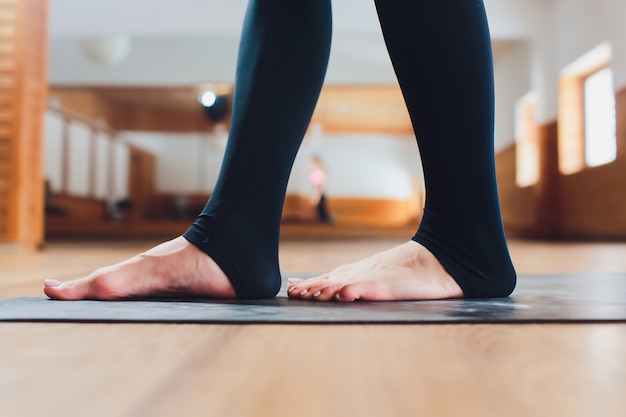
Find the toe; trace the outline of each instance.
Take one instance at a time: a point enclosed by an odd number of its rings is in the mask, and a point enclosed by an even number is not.
[[[90,290],[90,283],[86,278],[72,281],[62,282],[55,280],[45,280],[44,293],[52,299],[63,300],[78,300],[87,298]]]
[[[292,298],[311,298],[313,294],[314,294],[326,286],[328,281],[328,275],[321,275],[321,276],[298,281],[292,281],[290,278],[287,290],[288,292],[288,296]]]
[[[335,294],[341,290],[345,283],[332,281],[324,279],[314,281],[308,280],[302,284],[309,284],[307,285],[301,285],[293,288],[293,289],[289,294],[294,298],[298,298],[307,300],[324,301],[329,301],[334,299]]]
[[[334,285],[329,285],[324,288],[316,293],[313,298],[317,301],[331,301],[336,299],[336,294],[340,292],[344,284],[336,284]]]
[[[314,283],[306,288],[300,292],[300,297],[304,299],[317,299],[329,285],[328,280],[322,280],[324,281]]]
[[[301,284],[290,287],[288,290],[288,296],[291,298],[305,298],[309,292],[309,286],[304,284]]]
[[[98,300],[111,300],[124,298],[128,296],[128,288],[125,289],[119,285],[114,285],[116,280],[114,276],[110,276],[104,273],[100,274],[97,273],[87,277],[61,283],[55,280],[46,280],[45,283],[44,291],[50,298],[60,300],[81,300],[85,299]]]

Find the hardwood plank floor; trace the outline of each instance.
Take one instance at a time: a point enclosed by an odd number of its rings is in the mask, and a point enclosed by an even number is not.
[[[623,416],[626,405],[626,323],[587,325],[178,325],[152,324],[48,324],[0,323],[0,417],[42,416],[330,416]],[[53,243],[41,252],[25,252],[12,248],[0,248],[0,298],[41,295],[41,280],[46,277],[67,279],[85,274],[102,265],[116,262],[150,246],[155,242]],[[554,243],[513,241],[510,249],[519,272],[626,272],[626,243]],[[356,239],[286,240],[280,250],[283,271],[316,272],[349,262],[401,242],[398,238]]]

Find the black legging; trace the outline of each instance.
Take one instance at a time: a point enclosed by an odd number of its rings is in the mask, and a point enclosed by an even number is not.
[[[423,163],[427,195],[422,224],[413,239],[430,250],[459,284],[468,298],[506,296],[513,290],[516,280],[504,236],[495,179],[493,139],[493,73],[489,32],[482,0],[375,0],[385,39],[414,127]],[[331,0],[250,0],[245,20],[238,59],[230,135],[222,167],[214,192],[200,216],[183,236],[215,260],[228,277],[240,298],[266,298],[275,296],[281,283],[278,259],[279,227],[288,178],[297,152],[310,120],[322,86],[328,61],[331,36]]]

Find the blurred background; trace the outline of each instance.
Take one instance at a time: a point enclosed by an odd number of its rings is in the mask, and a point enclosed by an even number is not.
[[[228,134],[238,40],[247,1],[243,0],[2,0],[0,10],[0,242],[35,247],[53,238],[176,236],[183,232],[203,207],[216,182]],[[505,225],[508,236],[553,239],[626,239],[626,140],[624,132],[626,92],[626,41],[620,17],[626,16],[626,4],[620,0],[485,0],[491,27],[496,81],[496,165]],[[283,235],[411,235],[419,223],[425,192],[415,136],[382,39],[373,1],[334,0],[334,41],[326,83],[290,178],[283,216]],[[318,216],[320,177],[329,219]],[[322,168],[311,163],[315,156]]]

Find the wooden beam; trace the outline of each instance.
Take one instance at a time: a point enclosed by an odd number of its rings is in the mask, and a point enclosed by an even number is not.
[[[42,127],[47,94],[47,30],[48,2],[44,0],[3,0],[0,21],[0,233],[0,242],[17,244],[27,247],[36,247],[43,242],[44,190]]]

